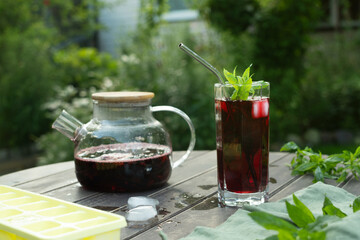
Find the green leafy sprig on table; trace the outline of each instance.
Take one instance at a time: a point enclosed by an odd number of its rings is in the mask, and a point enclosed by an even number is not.
[[[268,83],[263,81],[257,81],[257,86],[253,86],[252,84],[253,82],[252,78],[253,74],[250,75],[250,69],[252,65],[250,65],[243,73],[241,76],[236,76],[236,66],[233,72],[234,73],[231,73],[225,69],[223,71],[225,77],[227,81],[228,82],[225,82],[230,84],[234,87],[234,91],[231,96],[231,100],[247,100],[250,94],[254,95],[256,89],[259,89],[265,87],[263,86],[268,86]]]
[[[317,153],[308,147],[301,149],[293,142],[288,142],[279,150],[282,151],[295,152],[296,156],[291,160],[292,175],[301,175],[310,173],[314,175],[314,182],[321,181],[323,182],[325,178],[338,180],[336,182],[341,182],[345,181],[350,172],[358,181],[360,174],[360,145],[354,153],[348,151],[344,151],[338,154],[334,154],[327,157],[324,157],[321,152]]]
[[[258,224],[269,230],[275,230],[279,234],[270,236],[265,240],[293,240],[298,239],[303,240],[326,240],[326,232],[324,231],[328,224],[334,222],[339,221],[347,215],[338,208],[334,206],[330,199],[325,196],[325,197],[322,209],[323,215],[316,218],[306,205],[304,204],[293,194],[294,206],[287,201],[285,201],[287,211],[292,223],[283,219],[268,213],[259,211],[249,213],[249,216]],[[354,212],[360,210],[360,196],[353,201],[352,207]]]

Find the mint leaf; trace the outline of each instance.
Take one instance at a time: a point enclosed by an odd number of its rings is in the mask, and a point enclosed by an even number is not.
[[[250,69],[252,65],[252,63],[244,72],[242,76],[242,79],[246,80],[250,78]]]
[[[236,76],[235,78],[235,73],[236,69],[235,67],[233,74],[232,74],[225,69],[223,71],[225,77],[230,84],[234,84],[233,85],[238,83]]]
[[[266,229],[270,230],[283,231],[287,231],[291,233],[295,233],[298,229],[293,225],[285,220],[282,219],[271,214],[263,212],[252,212],[248,214],[253,220]]]
[[[310,157],[315,155],[316,157],[317,153],[314,153],[312,149],[310,148],[306,148],[303,150],[298,150],[298,152],[305,156],[309,156]]]
[[[325,207],[324,206],[323,211],[324,211],[326,215],[332,215],[337,216],[341,218],[348,216],[339,209],[332,205],[330,205]]]
[[[352,167],[352,173],[357,181],[358,180],[359,180],[360,171],[360,167],[357,165],[353,164]]]
[[[333,154],[335,155],[331,155],[323,161],[325,162],[323,163],[328,164],[333,164],[337,165],[336,164],[341,162],[345,159],[342,156],[342,154]]]
[[[263,81],[259,81],[259,85],[258,83],[255,88],[252,86],[252,82],[253,84],[252,77],[254,75],[250,75],[250,69],[252,65],[250,65],[243,73],[241,76],[236,76],[236,67],[233,72],[234,73],[231,73],[225,69],[223,69],[223,73],[226,79],[226,83],[230,84],[234,87],[234,91],[229,99],[234,100],[247,100],[250,94],[254,94],[255,93],[255,89],[260,89],[269,85],[269,83]]]
[[[236,70],[237,66],[236,66],[233,71],[233,75],[236,76]]]
[[[286,151],[293,152],[299,149],[300,149],[296,143],[291,141],[292,142],[289,142],[282,146],[283,147],[279,150],[282,152],[282,151]]]
[[[360,210],[360,196],[356,198],[353,203],[353,212],[358,212],[356,211]]]
[[[315,218],[311,215],[308,214],[308,210],[306,207],[307,210],[305,210],[297,206],[290,204],[287,200],[286,202],[286,206],[288,213],[289,216],[294,223],[299,227],[303,228],[309,224],[310,223],[315,221]]]
[[[355,159],[356,158],[360,157],[360,145],[356,150],[354,154]]]
[[[278,239],[281,240],[296,240],[296,238],[291,233],[287,231],[279,230]]]
[[[298,232],[298,236],[297,239],[305,239],[307,240],[312,239],[316,240],[321,239],[326,239],[322,236],[320,235],[324,235],[326,236],[325,232],[311,232],[306,229],[302,229]]]
[[[326,232],[323,230],[331,223],[341,220],[341,218],[335,215],[326,215],[315,218],[312,213],[305,204],[304,204],[293,194],[294,206],[287,201],[285,201],[286,206],[288,214],[291,219],[299,228],[280,218],[268,213],[262,212],[255,212],[249,213],[249,216],[256,222],[265,228],[269,230],[274,230],[278,232],[278,235],[271,235],[264,240],[326,240]],[[333,206],[330,200],[327,197],[324,201],[324,206],[327,207]],[[360,202],[360,196],[359,199]]]
[[[326,196],[325,196],[323,204],[323,208],[330,205],[333,205],[330,199]],[[323,213],[325,215],[326,215],[324,211]]]
[[[348,173],[345,171],[343,171],[340,176],[337,180],[337,182],[342,182],[346,180]]]
[[[308,216],[310,220],[309,222],[314,222],[315,220],[315,218],[311,211],[309,210],[307,206],[300,201],[295,195],[294,193],[293,196],[293,200],[295,205],[302,210],[302,212]]]
[[[231,96],[231,100],[236,100],[239,94],[239,90],[237,89],[236,88]]]
[[[315,162],[307,162],[303,163],[297,166],[294,170],[300,172],[305,172],[309,170],[315,168],[313,167],[317,166],[317,163]]]
[[[344,213],[338,208],[333,205],[330,199],[325,196],[325,197],[322,210],[324,215],[331,215],[336,216],[342,218],[346,217],[347,215]]]
[[[324,181],[324,174],[321,168],[319,167],[321,166],[317,166],[317,167],[314,171],[314,176],[315,178],[313,182]]]
[[[240,100],[244,100],[248,99],[249,93],[252,86],[251,87],[251,83],[250,85],[244,85],[240,87],[238,95],[240,98]]]
[[[326,232],[320,231],[322,232],[316,232],[310,233],[308,237],[310,237],[307,239],[320,240],[325,240],[326,238]]]

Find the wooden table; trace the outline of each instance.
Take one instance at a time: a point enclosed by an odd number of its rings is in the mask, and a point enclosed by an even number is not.
[[[222,223],[235,212],[236,208],[221,208],[217,206],[217,184],[216,161],[216,151],[195,151],[185,163],[174,170],[167,185],[159,189],[144,192],[132,193],[103,193],[84,190],[77,181],[74,171],[74,165],[72,161],[33,168],[5,175],[0,177],[0,184],[12,186],[64,200],[116,213],[125,216],[127,199],[132,196],[148,196],[159,200],[160,208],[157,223],[144,228],[126,228],[122,230],[122,239],[160,239],[158,231],[161,229],[168,235],[169,239],[177,239],[185,236],[192,232],[196,226],[216,227]],[[313,176],[292,176],[287,164],[289,164],[294,155],[288,153],[270,152],[270,181],[269,185],[270,195],[270,201],[275,201],[312,184]],[[326,183],[341,187],[356,195],[360,195],[360,183],[350,177],[346,182],[338,185],[334,180]],[[183,152],[174,152],[175,159],[181,156]]]

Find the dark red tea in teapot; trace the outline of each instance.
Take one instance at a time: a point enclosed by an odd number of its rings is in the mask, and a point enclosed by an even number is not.
[[[169,178],[171,174],[171,149],[167,146],[145,143],[127,143],[123,144],[117,144],[103,145],[84,149],[78,152],[75,158],[75,162],[76,174],[79,181],[85,188],[98,191],[112,191],[116,192],[131,191],[137,191],[149,189],[163,185]]]

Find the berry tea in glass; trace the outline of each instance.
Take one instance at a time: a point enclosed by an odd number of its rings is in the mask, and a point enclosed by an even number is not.
[[[241,99],[234,99],[234,85],[230,84],[215,84],[215,108],[216,130],[217,159],[218,173],[218,195],[220,206],[229,206],[240,207],[245,204],[256,205],[266,202],[268,198],[269,140],[269,103],[270,85],[266,82],[253,82],[251,88],[250,93]],[[238,89],[244,87],[239,84]]]

